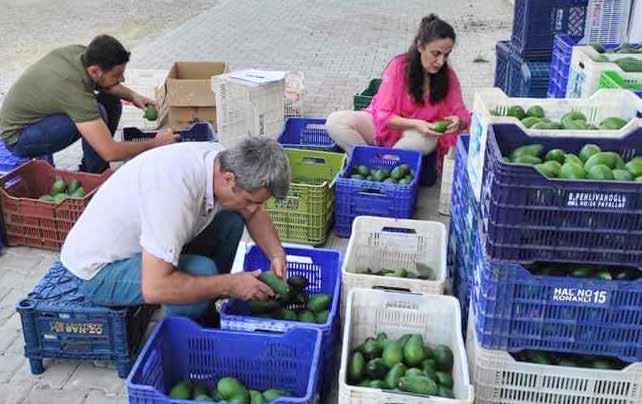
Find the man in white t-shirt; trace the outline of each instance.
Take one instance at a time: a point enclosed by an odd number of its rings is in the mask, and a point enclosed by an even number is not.
[[[216,298],[265,299],[273,295],[273,291],[258,279],[259,272],[229,274],[245,224],[253,239],[271,260],[271,269],[278,275],[284,278],[286,269],[285,253],[274,226],[262,205],[271,196],[281,199],[286,197],[290,181],[289,162],[281,146],[273,140],[262,138],[249,138],[233,148],[224,149],[217,143],[194,142],[176,144],[153,149],[138,156],[119,169],[102,185],[69,233],[61,250],[61,261],[69,271],[82,280],[81,291],[95,304],[109,306],[124,306],[144,304],[165,304],[167,315],[180,315],[198,319],[211,318],[213,303]]]

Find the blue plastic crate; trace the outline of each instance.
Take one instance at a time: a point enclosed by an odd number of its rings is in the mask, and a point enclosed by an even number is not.
[[[329,136],[325,126],[327,120],[323,119],[301,118],[289,118],[286,122],[283,130],[277,141],[286,148],[296,148],[327,151],[337,151],[337,145]]]
[[[342,237],[349,237],[355,216],[364,215],[397,218],[412,218],[415,211],[419,179],[422,174],[422,156],[420,152],[406,150],[365,146],[355,146],[347,165],[338,177],[335,195],[335,233]],[[415,175],[413,181],[407,185],[401,185],[354,179],[349,178],[353,169],[361,164],[373,169],[390,169],[401,164],[408,164]]]
[[[521,263],[490,259],[483,248],[485,235],[479,225],[477,228],[468,228],[464,231],[471,234],[470,245],[461,249],[471,253],[473,266],[472,291],[477,337],[483,348],[516,352],[525,349],[545,350],[593,355],[615,356],[625,361],[638,362],[642,359],[642,278],[631,281],[612,281],[556,276],[532,275]],[[474,203],[473,196],[466,198],[470,203]],[[472,191],[469,184],[466,192]],[[478,212],[473,207],[470,212]]]
[[[190,319],[177,317],[167,317],[161,321],[153,331],[135,363],[127,380],[129,404],[187,404],[195,401],[168,398],[168,393],[175,384],[184,380],[213,389],[221,377],[235,377],[249,389],[262,391],[272,388],[284,389],[294,396],[271,401],[271,403],[315,403],[317,398],[317,382],[321,337],[319,330],[305,327],[297,327],[283,334],[251,333],[202,328]]]
[[[0,176],[1,176],[11,171],[29,160],[28,158],[21,158],[16,156],[9,151],[6,147],[5,143],[0,139]],[[47,155],[37,158],[48,162],[55,167],[53,157],[52,155]]]
[[[546,98],[549,83],[550,63],[545,61],[532,61],[522,58],[516,50],[511,45],[509,41],[499,41],[496,45],[497,60],[495,74],[495,86],[501,88],[508,96],[513,97]]]
[[[255,317],[251,316],[248,303],[237,299],[232,299],[224,305],[220,312],[221,328],[226,329],[252,332],[259,331],[283,332],[299,325],[303,324],[320,329],[323,337],[321,353],[322,355],[320,388],[323,396],[329,392],[331,382],[336,376],[332,373],[334,369],[335,350],[338,342],[341,281],[340,269],[341,265],[341,255],[338,251],[324,249],[286,248],[286,253],[288,257],[287,268],[288,276],[299,275],[306,277],[309,282],[307,290],[311,295],[323,293],[331,295],[332,299],[328,319],[325,324],[311,324],[292,321]],[[244,271],[253,271],[259,269],[263,271],[270,271],[270,261],[257,246],[253,246],[246,254],[244,262]],[[293,305],[292,309],[299,307]]]
[[[209,122],[197,122],[188,128],[183,130],[180,130],[176,132],[180,135],[179,142],[190,142],[195,141],[199,142],[208,141],[217,141],[216,133]],[[143,130],[133,127],[125,127],[123,130],[123,141],[144,141],[154,138],[159,130]]]
[[[19,302],[16,308],[21,317],[25,348],[25,355],[29,360],[32,374],[44,373],[43,358],[83,360],[104,360],[115,361],[119,377],[126,378],[154,310],[154,306],[143,306],[112,308],[94,305],[86,300],[79,290],[79,280],[57,261],[28,296]]]
[[[601,264],[642,266],[642,183],[634,182],[547,179],[530,166],[505,162],[502,157],[520,145],[539,143],[546,149],[559,148],[576,155],[586,142],[596,144],[603,150],[617,152],[627,161],[636,155],[642,154],[642,129],[637,128],[621,139],[595,136],[590,138],[555,136],[528,136],[515,124],[495,124],[489,126],[481,199],[481,210],[484,229],[488,234],[485,248],[491,258],[518,261],[531,261],[538,260],[564,262],[568,261]]]
[[[514,9],[513,28],[511,41],[520,56],[527,58],[532,61],[538,60],[547,61],[551,59],[554,34],[564,33],[577,40],[581,39],[584,35],[586,17],[589,0],[515,0]]]

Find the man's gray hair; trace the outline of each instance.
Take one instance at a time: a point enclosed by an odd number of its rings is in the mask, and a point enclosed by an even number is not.
[[[266,137],[248,137],[235,146],[222,151],[218,154],[221,170],[234,173],[237,186],[243,190],[250,192],[256,192],[265,187],[276,199],[286,199],[288,192],[291,178],[289,161],[283,147],[274,140]]]

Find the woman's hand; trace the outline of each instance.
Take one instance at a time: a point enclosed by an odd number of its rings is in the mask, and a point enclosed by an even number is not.
[[[444,118],[444,120],[448,120],[452,123],[449,125],[444,133],[456,133],[460,131],[461,123],[461,119],[460,117],[455,115],[456,116],[449,116]]]
[[[414,129],[418,131],[420,133],[425,136],[433,136],[437,137],[442,135],[442,133],[437,132],[432,129],[434,129],[434,125],[426,121],[422,120],[415,120],[414,125]]]

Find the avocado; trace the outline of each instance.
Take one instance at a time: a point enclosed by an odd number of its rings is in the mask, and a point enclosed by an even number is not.
[[[448,388],[453,388],[453,379],[451,374],[446,372],[437,371],[436,374],[438,384],[444,386]]]
[[[277,294],[282,295],[287,295],[289,292],[289,286],[280,278],[272,271],[263,271],[260,275],[260,280],[272,288]]]
[[[331,301],[331,297],[326,294],[318,294],[311,297],[310,298],[307,305],[308,309],[315,313],[318,313],[325,310],[329,309]]]
[[[357,382],[363,379],[365,372],[365,368],[366,364],[365,359],[362,353],[358,351],[355,351],[350,359],[348,370],[348,380],[352,382]]]
[[[449,347],[442,345],[438,345],[433,348],[433,353],[432,357],[435,361],[436,369],[441,371],[450,372],[453,366],[453,354]]]
[[[546,353],[538,351],[531,351],[527,353],[527,356],[530,362],[538,364],[546,365],[550,365],[550,361],[547,356]]]
[[[58,193],[53,196],[53,202],[57,204],[61,203],[66,199],[70,196],[69,195],[65,193]]]
[[[77,189],[70,193],[70,196],[74,198],[81,198],[85,196],[86,194],[84,189],[81,185],[81,187],[78,187]]]
[[[329,315],[329,311],[327,310],[325,310],[315,314],[316,317],[315,322],[318,324],[325,324],[328,320]]]
[[[422,362],[422,369],[423,369],[425,373],[427,369],[434,371],[436,368],[436,363],[434,359],[430,358],[428,359],[424,359]]]
[[[542,107],[538,105],[534,105],[534,106],[529,107],[527,111],[526,110],[526,114],[528,117],[543,118],[545,117],[544,111]]]
[[[561,119],[563,125],[564,120],[577,121],[584,121],[584,123],[587,119],[586,116],[582,113],[578,111],[573,111],[566,113]]]
[[[376,358],[369,361],[366,366],[366,375],[372,379],[381,379],[385,376],[387,372],[387,368],[382,358]]]
[[[514,117],[520,120],[521,120],[526,117],[526,113],[522,107],[517,105],[515,105],[510,107],[508,111],[507,116]]]
[[[67,187],[68,192],[71,194],[73,194],[76,190],[80,188],[80,184],[77,179],[72,179],[69,183]]]
[[[614,369],[614,367],[612,363],[607,359],[595,359],[591,364],[592,368],[597,369],[601,369],[605,370]]]
[[[559,178],[570,179],[582,179],[586,178],[586,172],[581,164],[577,164],[573,162],[567,162],[562,165],[559,175]]]
[[[191,399],[191,387],[187,381],[181,381],[174,386],[169,393],[169,398],[180,399]]]
[[[447,129],[450,124],[452,124],[452,121],[448,120],[440,120],[433,122],[433,131],[440,133],[444,133]]]
[[[390,341],[384,348],[382,354],[382,359],[384,363],[388,368],[392,368],[396,364],[402,362],[404,357],[403,352],[403,347],[400,341]]]
[[[528,155],[521,155],[512,159],[513,164],[514,163],[521,164],[534,165],[539,164],[541,163],[541,159],[537,157]]]
[[[303,310],[298,313],[297,318],[299,322],[315,323],[316,321],[316,317],[314,313],[314,312],[307,310]]]
[[[405,177],[400,179],[399,178],[398,184],[401,185],[409,185],[411,183],[412,179],[407,178],[409,177]]]
[[[591,46],[594,50],[600,54],[605,53],[606,51],[604,47],[601,44],[597,43],[589,43],[588,46]]]
[[[579,267],[575,269],[570,273],[570,276],[580,278],[588,278],[593,276],[594,271],[592,268],[588,267]]]
[[[250,404],[264,404],[267,402],[266,401],[263,396],[259,391],[253,390],[249,390],[250,402]]]
[[[368,167],[364,165],[359,165],[357,168],[357,174],[359,174],[364,177],[367,177],[369,174],[370,176],[370,171]]]
[[[561,170],[561,166],[559,162],[553,160],[535,165],[536,170],[547,178],[558,178]]]
[[[634,178],[630,172],[626,170],[616,169],[615,169],[611,171],[613,175],[615,180],[620,181],[633,181]]]
[[[395,389],[398,385],[399,379],[405,375],[407,368],[403,363],[397,363],[393,366],[392,366],[386,375],[384,380],[388,389]]]
[[[367,338],[363,346],[363,352],[367,359],[373,359],[382,356],[383,348],[378,344],[374,338]]]
[[[57,194],[63,193],[65,192],[67,187],[63,179],[58,179],[52,184],[51,193],[52,196],[55,196]]]
[[[288,277],[287,282],[292,291],[293,290],[297,292],[298,292],[302,291],[308,287],[309,282],[307,278],[303,276],[299,275],[296,275]]]
[[[374,380],[371,380],[369,383],[368,387],[373,388],[382,389],[386,389],[387,387],[387,385],[385,381],[378,379]]]
[[[217,389],[221,397],[225,400],[230,400],[234,397],[237,397],[244,394],[246,395],[248,394],[246,388],[236,378],[230,377],[224,377],[218,380]]]
[[[417,376],[409,377],[405,376],[399,379],[399,385],[400,390],[407,392],[426,395],[434,395],[438,392],[437,386],[435,382],[429,378],[424,376]]]
[[[414,367],[412,367],[407,369],[404,376],[408,377],[425,376],[425,374],[421,369]]]
[[[248,301],[248,305],[251,313],[254,314],[260,314],[271,313],[281,308],[277,301],[272,299],[273,300],[252,300]]]
[[[442,397],[454,399],[455,397],[453,393],[452,389],[445,387],[441,385],[438,385],[438,390],[437,395]]]
[[[637,177],[642,176],[642,160],[638,159],[634,159],[625,164],[625,168],[633,177]]]
[[[401,345],[402,349],[410,338],[411,336],[411,334],[403,334],[398,340],[398,341]]]
[[[552,149],[547,152],[545,159],[547,161],[556,161],[561,164],[565,163],[565,158],[566,154],[564,150],[560,149]]]
[[[420,365],[425,358],[423,336],[416,334],[411,336],[407,343],[405,345],[403,349],[404,363],[411,367]]]
[[[386,333],[385,332],[382,332],[378,333],[375,340],[378,346],[383,350],[389,341]]]
[[[288,394],[286,391],[279,389],[269,389],[263,392],[263,396],[266,402],[268,402],[268,403],[281,397],[288,396]]]
[[[618,117],[609,117],[602,121],[599,125],[599,129],[608,130],[618,130],[625,126],[628,122],[628,121]]]
[[[146,107],[144,114],[144,119],[151,121],[155,121],[158,117],[158,113],[154,105],[149,103]]]
[[[580,158],[573,154],[572,154],[568,153],[570,154],[565,154],[563,163],[561,161],[562,164],[571,162],[579,165],[583,167],[584,163]]]
[[[543,145],[539,144],[532,144],[520,146],[513,150],[510,155],[511,159],[514,160],[518,157],[525,155],[536,157],[541,157],[543,150]]]
[[[608,166],[601,164],[595,164],[591,168],[587,170],[587,179],[600,180],[613,180],[614,176],[611,170]]]
[[[297,321],[298,319],[297,313],[293,310],[287,309],[283,309],[280,313],[280,317],[282,320],[291,321]]]
[[[579,157],[582,161],[584,163],[592,156],[597,153],[602,152],[601,151],[600,147],[594,144],[587,144],[582,147],[579,154]]]
[[[350,174],[350,179],[363,180],[365,179],[362,175],[358,174],[352,174],[351,176]]]
[[[396,167],[391,171],[390,178],[392,178],[398,180],[402,179],[404,175],[405,174],[403,170],[398,167]]]
[[[540,118],[536,117],[529,116],[520,121],[522,122],[522,123],[526,128],[530,128],[536,124],[543,121]]]

